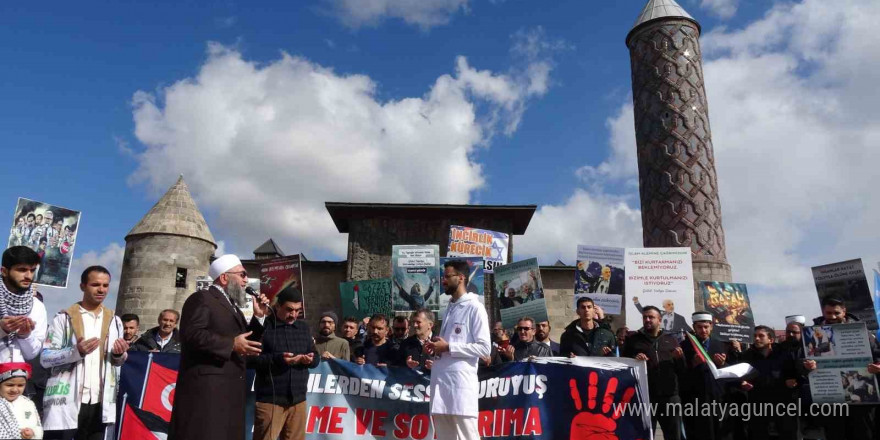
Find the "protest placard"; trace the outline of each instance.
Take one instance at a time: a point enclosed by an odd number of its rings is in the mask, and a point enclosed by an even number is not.
[[[594,304],[600,306],[606,314],[620,314],[625,290],[625,274],[624,259],[625,249],[606,247],[577,245],[577,267],[575,273],[575,293],[573,308],[577,309],[577,300],[582,297],[588,297],[593,300]]]
[[[494,281],[499,297],[500,311],[503,328],[513,328],[519,319],[526,316],[534,318],[536,323],[549,319],[548,318],[540,272],[536,257],[495,268]]]
[[[412,311],[422,308],[428,308],[435,313],[439,312],[439,297],[442,293],[440,285],[439,245],[393,245],[392,250],[392,307],[395,312],[405,312]]]
[[[701,281],[699,283],[703,298],[703,304],[706,312],[712,314],[714,322],[714,327],[711,338],[725,342],[736,341],[751,343],[753,338],[754,324],[754,318],[751,308],[746,285],[737,283],[729,283],[713,281]]]
[[[804,327],[802,334],[805,357],[816,361],[817,369],[809,373],[810,389],[814,403],[837,403],[866,404],[879,402],[876,377],[867,371],[867,366],[873,363],[873,359],[865,323],[864,322],[840,324]]]
[[[353,316],[359,321],[374,314],[380,313],[388,316],[392,315],[391,282],[391,278],[383,278],[381,279],[343,282],[339,284],[341,299],[343,317]]]
[[[303,310],[300,315],[299,320],[305,318],[305,290],[302,281],[302,270],[301,265],[302,259],[300,255],[293,255],[262,261],[260,267],[261,275],[259,292],[271,300],[281,291],[290,286],[301,289],[303,295]]]
[[[692,260],[690,248],[627,248],[625,258],[626,282],[626,290],[629,300],[626,301],[626,323],[630,329],[642,328],[642,307],[650,305],[661,309],[661,327],[665,330],[676,333],[683,331],[691,331],[690,318],[695,309]]]
[[[80,212],[42,202],[19,197],[14,213],[11,230],[7,242],[7,247],[18,246],[28,246],[40,255],[40,263],[33,280],[34,284],[56,287],[66,287],[81,217]]]
[[[484,296],[485,285],[484,278],[484,260],[480,257],[440,257],[440,263],[441,273],[442,275],[444,265],[447,261],[454,260],[462,260],[468,263],[469,270],[466,287],[468,292],[477,294],[481,303],[485,305]],[[440,307],[437,319],[442,319],[444,315],[450,299],[450,295],[440,294],[439,299]]]
[[[878,330],[878,322],[871,293],[861,259],[855,259],[842,262],[818,266],[811,268],[820,302],[826,297],[835,297],[844,301],[847,311],[855,316],[861,321],[865,322],[868,329]]]
[[[509,235],[505,233],[462,226],[450,226],[449,243],[446,256],[455,257],[469,257],[474,256],[484,258],[484,273],[492,273],[495,267],[506,264],[509,244]]]

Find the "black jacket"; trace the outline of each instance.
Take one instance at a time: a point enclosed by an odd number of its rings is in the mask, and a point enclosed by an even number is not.
[[[518,341],[513,344],[514,348],[514,357],[513,361],[522,361],[532,356],[539,357],[551,357],[553,356],[552,352],[548,346],[539,342],[533,340],[527,343],[522,341]],[[507,359],[502,357],[502,361],[511,362]]]
[[[364,355],[363,341],[359,336],[355,336],[357,337],[351,339],[342,337],[349,343],[350,354],[352,362],[354,361],[356,357],[360,357]]]
[[[683,359],[684,367],[680,372],[680,394],[683,400],[693,400],[698,399],[702,402],[707,402],[721,398],[724,390],[721,384],[714,377],[708,364],[713,358],[715,354],[726,354],[726,362],[721,368],[738,363],[741,353],[735,351],[729,343],[723,342],[710,338],[707,352],[710,358],[703,362],[693,362],[697,352],[687,337],[680,345],[684,354]]]
[[[173,330],[170,341],[163,347],[160,347],[156,339],[159,327],[155,327],[148,330],[143,334],[139,338],[130,348],[129,351],[142,351],[147,352],[155,350],[164,353],[181,353],[181,345],[179,337],[179,333],[177,329]]]
[[[411,356],[413,360],[419,362],[419,366],[418,369],[426,373],[430,371],[425,368],[425,361],[432,359],[432,356],[424,353],[422,343],[416,335],[412,335],[402,341],[399,348],[397,357],[393,365],[396,366],[407,367],[406,359]]]
[[[679,390],[678,383],[678,375],[684,368],[683,358],[675,358],[674,353],[679,346],[677,339],[670,333],[662,331],[656,338],[645,333],[643,328],[627,336],[621,356],[634,358],[641,352],[648,357],[647,363],[649,395],[652,402],[659,401],[664,398],[678,395]]]
[[[294,405],[305,401],[309,368],[314,368],[319,364],[320,358],[307,324],[304,320],[298,320],[291,324],[276,319],[275,315],[271,313],[265,320],[262,338],[262,353],[255,357],[248,357],[248,367],[256,369],[255,391],[257,402],[274,403],[278,405]],[[288,365],[283,359],[283,353],[301,354],[312,353],[314,357],[311,365]]]
[[[792,396],[792,390],[788,388],[784,382],[788,379],[798,379],[795,373],[794,362],[789,351],[778,344],[774,343],[769,354],[765,357],[760,351],[753,346],[742,355],[742,362],[748,363],[755,369],[757,374],[746,379],[754,387],[746,393],[750,402],[761,402],[784,403],[789,402]]]
[[[608,329],[597,322],[595,327],[591,330],[583,329],[583,331],[578,327],[579,320],[573,320],[565,329],[560,340],[559,349],[559,355],[563,357],[568,357],[572,354],[579,356],[613,356],[616,339],[614,334]],[[601,348],[608,347],[613,351],[606,355]]]

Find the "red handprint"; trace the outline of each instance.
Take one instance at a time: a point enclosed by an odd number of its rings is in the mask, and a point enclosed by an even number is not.
[[[619,440],[616,433],[617,421],[623,413],[624,406],[628,404],[636,392],[633,386],[626,389],[620,402],[615,406],[614,397],[617,390],[618,378],[613,377],[608,380],[602,400],[601,412],[588,412],[584,410],[576,379],[570,379],[571,395],[576,409],[580,412],[573,418],[570,429],[570,440]],[[597,372],[590,372],[589,377],[587,408],[591,411],[596,411],[598,390],[598,376]]]

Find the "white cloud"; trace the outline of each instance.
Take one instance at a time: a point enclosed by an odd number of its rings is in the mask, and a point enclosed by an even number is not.
[[[460,11],[467,12],[469,0],[324,0],[330,7],[333,14],[345,25],[352,28],[359,28],[365,26],[376,26],[386,19],[400,19],[408,24],[417,26],[424,30],[449,23],[453,15]]]
[[[146,149],[137,155],[139,166],[131,181],[144,182],[156,193],[161,193],[182,173],[203,210],[218,213],[211,224],[215,237],[225,239],[228,248],[256,246],[271,235],[285,248],[311,254],[345,256],[345,237],[338,234],[323,206],[324,201],[378,202],[468,203],[472,191],[484,186],[483,168],[472,157],[476,149],[485,147],[497,129],[512,134],[521,119],[528,100],[544,93],[534,90],[529,77],[517,70],[505,73],[474,69],[464,57],[456,58],[454,73],[440,75],[424,95],[382,102],[375,97],[377,85],[365,75],[340,74],[302,58],[282,54],[281,59],[264,64],[246,61],[238,51],[211,43],[208,56],[196,77],[183,79],[160,91],[158,96],[138,91],[134,97],[135,135]]]
[[[706,10],[719,18],[726,19],[732,18],[737,13],[739,0],[701,0],[700,7]]]
[[[820,313],[809,266],[864,256],[866,267],[875,267],[880,256],[880,240],[876,233],[876,218],[880,217],[874,169],[880,161],[880,122],[874,117],[880,92],[876,85],[880,70],[880,47],[874,44],[875,24],[880,18],[880,3],[869,0],[826,1],[806,0],[799,3],[776,5],[763,17],[741,29],[715,29],[702,37],[705,75],[728,254],[736,281],[749,283],[758,322],[780,327],[784,314],[801,313],[811,317]],[[580,168],[578,175],[595,188],[638,179],[631,101],[626,101],[608,122],[611,149],[607,160]],[[594,203],[604,195],[595,191],[593,198],[583,201],[572,196],[565,212],[554,217],[537,215],[529,232],[547,236],[528,239],[553,243],[565,257],[573,254],[573,245],[557,240],[568,233],[587,244],[595,242],[580,232],[595,220],[592,211],[608,207]],[[571,218],[571,213],[580,211],[581,220],[563,226],[562,232],[541,223]],[[608,229],[627,231],[628,220]],[[543,263],[551,264],[555,259],[551,254]]]
[[[120,276],[124,253],[124,246],[114,242],[109,244],[99,251],[90,251],[74,257],[70,269],[67,287],[63,289],[43,286],[37,286],[38,290],[42,293],[50,321],[57,312],[68,307],[82,299],[82,292],[79,287],[80,283],[80,277],[84,269],[90,266],[97,265],[104,266],[111,274],[111,283],[108,296],[103,303],[115,310]]]

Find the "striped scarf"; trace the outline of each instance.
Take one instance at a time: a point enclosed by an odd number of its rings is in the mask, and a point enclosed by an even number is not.
[[[34,295],[34,288],[33,284],[23,292],[19,293],[12,292],[7,288],[4,280],[0,280],[0,317],[29,315],[33,307]]]

